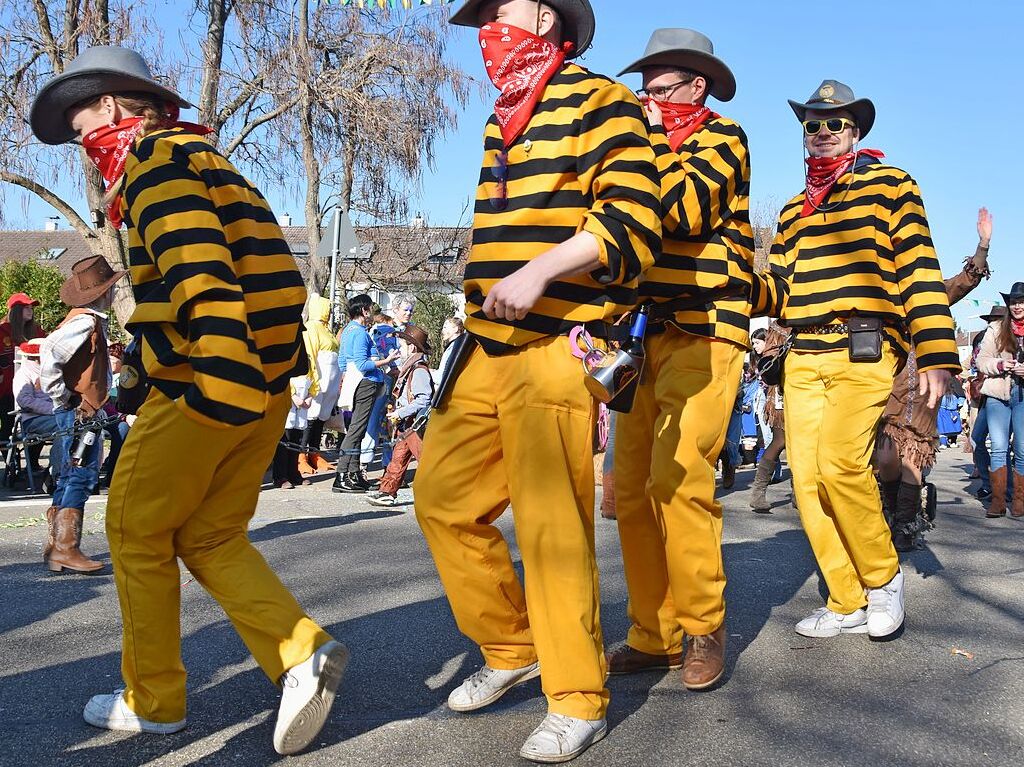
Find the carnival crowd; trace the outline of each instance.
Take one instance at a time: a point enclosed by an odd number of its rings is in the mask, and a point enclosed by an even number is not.
[[[51,572],[104,573],[107,566],[80,551],[84,503],[102,482],[110,485],[105,524],[123,621],[122,686],[85,703],[85,721],[106,729],[172,734],[186,726],[185,672],[180,650],[178,559],[220,603],[281,698],[272,744],[283,755],[306,749],[327,719],[349,652],[306,614],[249,541],[246,533],[268,465],[276,487],[287,490],[333,470],[333,490],[391,506],[416,459],[415,512],[459,629],[480,647],[484,665],[451,691],[447,704],[455,713],[483,709],[517,685],[539,677],[549,713],[523,744],[521,757],[544,764],[572,760],[607,734],[608,675],[677,670],[687,690],[707,690],[724,680],[727,614],[717,478],[729,489],[739,466],[757,464],[748,502],[753,512],[770,514],[787,457],[791,495],[827,588],[827,601],[794,626],[802,636],[825,639],[849,633],[889,641],[903,632],[907,596],[898,553],[918,547],[935,520],[935,491],[926,478],[942,445],[972,447],[987,517],[1024,516],[1024,451],[1013,446],[1024,425],[1024,282],[1014,282],[976,335],[968,365],[962,365],[949,307],[987,279],[992,216],[979,210],[977,249],[951,279],[942,276],[914,177],[861,143],[874,126],[876,106],[840,81],[825,78],[805,101],[789,100],[806,150],[806,185],[782,207],[766,272],[754,272],[749,202],[750,161],[743,127],[706,104],[732,100],[737,80],[705,34],[684,28],[656,29],[643,53],[619,73],[643,78],[638,92],[574,62],[591,44],[597,19],[587,0],[465,0],[450,21],[478,29],[485,70],[500,93],[485,130],[465,288],[465,318],[446,321],[438,350],[414,319],[415,296],[401,295],[384,311],[363,293],[347,299],[347,321],[336,331],[329,299],[309,296],[267,201],[204,137],[210,129],[177,119],[189,102],[155,79],[139,54],[116,46],[89,47],[41,89],[31,109],[31,129],[44,144],[79,143],[107,182],[106,218],[125,229],[129,268],[117,272],[99,255],[76,262],[60,294],[70,313],[55,329],[37,326],[32,296],[14,293],[1,329],[3,433],[37,476],[46,436],[53,489],[43,561]],[[595,540],[594,430],[599,406],[615,411],[604,466],[602,516],[617,519],[629,599],[626,641],[606,649],[601,629]],[[127,274],[136,300],[126,348],[108,341],[107,318],[116,285]],[[496,520],[511,506],[526,580],[520,580]],[[324,435],[338,435],[336,465],[325,458]],[[385,472],[378,484],[366,476],[377,455]],[[101,471],[104,430],[112,445]],[[751,334],[756,316],[771,321]]]

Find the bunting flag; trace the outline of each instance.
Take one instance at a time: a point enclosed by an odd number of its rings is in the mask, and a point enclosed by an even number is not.
[[[967,304],[976,308],[989,308],[995,306],[996,302],[989,300],[982,300],[969,298],[965,298],[961,300]]]
[[[385,0],[339,0],[341,6],[351,6],[362,9],[368,7],[376,7],[382,9],[390,8],[412,10],[416,5],[423,6],[431,6],[436,5],[441,6],[453,3],[456,0],[417,0]]]

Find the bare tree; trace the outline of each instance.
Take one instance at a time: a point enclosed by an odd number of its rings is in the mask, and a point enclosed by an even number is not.
[[[750,215],[755,244],[755,253],[754,268],[756,272],[764,272],[768,267],[768,258],[776,230],[778,216],[783,206],[779,199],[773,196],[757,199],[751,207]]]

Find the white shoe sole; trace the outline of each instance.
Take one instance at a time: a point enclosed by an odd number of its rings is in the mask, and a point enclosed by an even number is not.
[[[869,632],[866,622],[857,626],[846,628],[841,628],[836,632],[827,632],[815,629],[801,629],[798,625],[795,629],[796,633],[802,636],[810,638],[831,638],[845,634],[864,634]]]
[[[172,723],[163,723],[153,722],[139,718],[129,720],[125,719],[111,720],[103,713],[102,709],[98,710],[89,703],[83,711],[83,719],[89,724],[95,727],[114,731],[139,732],[167,735],[179,732],[186,727],[186,720],[182,720]]]
[[[904,614],[898,624],[882,633],[868,631],[869,637],[872,641],[884,641],[897,638],[900,636],[905,625],[905,614]]]
[[[607,733],[607,724],[605,724],[581,745],[569,753],[550,755],[528,753],[525,748],[520,750],[520,756],[525,759],[538,763],[550,764],[567,762],[576,758],[589,748],[604,738]]]
[[[396,504],[395,500],[389,497],[389,500],[385,500],[378,498],[371,497],[366,500],[371,504],[380,507],[392,507]]]
[[[540,669],[538,665],[537,667],[507,686],[500,689],[487,698],[473,703],[461,705],[448,702],[450,710],[460,713],[468,712],[481,709],[495,702],[516,686],[517,686],[540,676]]]
[[[295,754],[308,746],[321,730],[328,716],[349,659],[349,653],[346,647],[340,643],[330,650],[317,680],[317,690],[306,704],[296,713],[279,738],[275,737],[273,746],[278,753],[284,755]]]

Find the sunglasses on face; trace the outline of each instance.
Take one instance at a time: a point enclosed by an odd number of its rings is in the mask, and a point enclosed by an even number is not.
[[[508,175],[508,153],[506,149],[496,154],[496,158],[491,168],[491,172],[497,183],[495,191],[490,197],[490,202],[494,210],[499,211],[504,211],[508,206],[508,193],[507,189]]]
[[[841,133],[847,128],[851,128],[855,127],[855,123],[848,118],[830,118],[825,120],[815,119],[803,121],[803,125],[806,135],[811,136],[816,136],[824,125],[828,132],[834,135]]]

